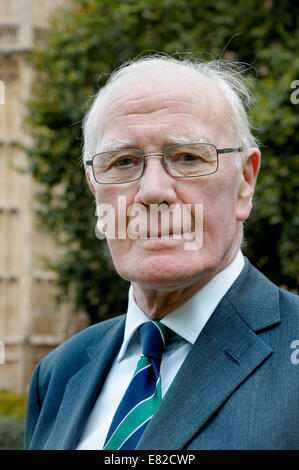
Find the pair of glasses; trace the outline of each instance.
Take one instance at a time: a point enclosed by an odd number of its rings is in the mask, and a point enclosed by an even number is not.
[[[184,144],[173,145],[165,147],[163,153],[156,153],[144,154],[140,149],[124,149],[108,151],[95,154],[91,160],[86,161],[86,165],[92,166],[93,175],[96,182],[100,184],[121,184],[135,181],[142,177],[146,164],[146,157],[153,156],[161,156],[164,169],[170,175],[176,178],[190,178],[210,175],[217,172],[219,165],[219,155],[242,151],[243,147],[231,148],[225,148],[219,149],[215,145],[207,143],[188,143]]]

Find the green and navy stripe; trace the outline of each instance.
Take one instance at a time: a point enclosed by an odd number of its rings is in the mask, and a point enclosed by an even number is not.
[[[135,372],[126,392],[116,412],[107,435],[104,447],[105,450],[131,450],[135,448],[141,436],[160,403],[162,398],[161,386],[160,369],[161,358],[165,345],[166,330],[165,326],[158,322],[148,322],[140,326],[139,330],[142,343],[142,355],[137,365]]]

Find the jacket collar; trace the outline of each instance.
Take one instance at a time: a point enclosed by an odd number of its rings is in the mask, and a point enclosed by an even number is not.
[[[235,310],[243,320],[253,331],[257,332],[280,323],[279,298],[279,289],[260,272],[251,265],[247,258],[245,258],[245,265],[240,275],[225,296]]]

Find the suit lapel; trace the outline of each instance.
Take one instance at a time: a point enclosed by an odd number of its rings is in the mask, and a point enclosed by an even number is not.
[[[60,407],[54,427],[46,444],[45,449],[74,449],[77,443],[85,424],[89,414],[100,391],[109,370],[115,357],[118,352],[123,339],[124,325],[125,320],[123,316],[118,323],[102,337],[100,345],[96,344],[92,344],[88,349],[87,354],[87,364],[82,368],[68,381],[64,396]]]
[[[274,295],[269,301],[269,288],[265,294],[260,292],[265,286],[265,278],[256,280],[256,275],[251,279],[253,268],[247,263],[245,269],[237,283],[222,300],[192,347],[187,357],[157,411],[138,444],[137,449],[181,449],[187,446],[189,442],[194,436],[240,385],[251,374],[271,355],[272,349],[256,335],[252,328],[253,324],[256,330],[279,322],[276,289],[272,287]],[[255,309],[252,300],[249,307],[238,295],[243,289],[255,299]],[[263,310],[259,310],[256,304],[257,290],[260,294]],[[268,300],[263,299],[268,294]],[[242,314],[237,311],[241,308]],[[237,300],[237,306],[233,304]]]

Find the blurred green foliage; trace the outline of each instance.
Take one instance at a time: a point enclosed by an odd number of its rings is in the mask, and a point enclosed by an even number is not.
[[[31,148],[27,149],[33,174],[40,184],[41,217],[46,227],[64,248],[64,254],[55,266],[62,299],[71,295],[75,309],[82,309],[88,312],[92,323],[125,311],[128,284],[115,273],[104,242],[97,241],[94,231],[96,221],[94,202],[86,183],[80,161],[82,146],[81,121],[96,92],[105,82],[107,74],[127,60],[145,51],[159,51],[180,57],[194,57],[204,60],[220,57],[252,64],[251,75],[257,102],[250,119],[260,140],[263,158],[252,215],[246,226],[246,246],[243,251],[256,266],[277,284],[296,290],[298,283],[298,235],[299,215],[297,197],[299,185],[299,147],[298,116],[299,106],[291,102],[291,82],[299,78],[299,43],[298,12],[291,0],[237,0],[233,2],[226,0],[211,1],[185,0],[70,0],[69,5],[59,10],[52,20],[48,32],[40,31],[35,48],[29,59],[35,70],[35,78],[27,121],[33,140]]]
[[[4,416],[0,414],[0,450],[24,450],[25,420],[12,417]]]
[[[22,450],[24,447],[25,421],[28,397],[27,394],[19,394],[7,392],[0,392],[0,450]]]
[[[25,418],[26,416],[27,402],[28,398],[27,394],[20,394],[4,392],[0,392],[0,414],[10,416],[17,418]]]

